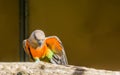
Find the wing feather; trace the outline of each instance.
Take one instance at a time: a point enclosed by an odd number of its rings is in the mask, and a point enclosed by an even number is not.
[[[27,40],[23,40],[23,46],[24,50],[28,55],[29,56],[34,60],[30,50],[30,48],[28,44]]]
[[[51,36],[46,38],[46,43],[49,48],[54,52],[54,54],[51,60],[50,61],[50,62],[58,64],[67,65],[68,63],[65,51],[63,47],[62,43],[57,36]]]
[[[23,43],[23,47],[25,52],[29,55],[30,54],[28,49],[27,40],[24,40]]]

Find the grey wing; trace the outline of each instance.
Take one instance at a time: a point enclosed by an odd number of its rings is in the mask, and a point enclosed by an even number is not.
[[[23,47],[26,54],[30,57],[31,57],[32,60],[34,60],[29,47],[27,43],[27,40],[23,40]]]
[[[28,45],[27,44],[27,40],[23,40],[23,46],[25,53],[29,55],[30,56],[31,56],[30,49]]]
[[[56,38],[56,40],[59,42],[59,44],[62,47],[62,50],[59,51],[58,53],[54,53],[53,57],[52,57],[52,59],[50,60],[50,62],[55,64],[60,64],[60,65],[68,65],[68,61],[67,60],[66,54],[64,49],[62,43],[57,36],[51,36],[47,38]],[[52,44],[55,45],[55,47],[57,47],[57,45],[54,44]],[[56,48],[56,49],[58,49]]]
[[[57,54],[54,54],[53,57],[50,61],[51,63],[56,64],[64,65],[68,65],[68,63],[67,58],[65,53],[63,51],[63,54],[61,56]]]

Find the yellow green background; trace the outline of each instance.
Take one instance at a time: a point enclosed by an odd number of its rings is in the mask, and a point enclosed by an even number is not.
[[[102,69],[119,70],[120,70],[120,1],[118,0],[29,0],[29,28],[29,35],[33,30],[37,29],[41,29],[45,32],[46,36],[56,35],[60,38],[63,44],[68,58],[69,64],[96,68]],[[19,1],[17,0],[0,0],[0,35],[1,33],[0,40],[0,60],[1,62],[6,61],[19,61],[19,32]]]

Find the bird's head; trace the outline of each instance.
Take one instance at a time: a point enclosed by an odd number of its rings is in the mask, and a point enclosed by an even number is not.
[[[28,39],[29,44],[34,48],[37,48],[39,45],[40,47],[43,42],[45,38],[45,35],[43,31],[41,30],[37,30],[33,31]]]

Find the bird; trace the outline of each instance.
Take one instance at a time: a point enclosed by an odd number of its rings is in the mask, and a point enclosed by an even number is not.
[[[34,30],[31,34],[28,39],[23,40],[23,47],[26,54],[28,54],[28,56],[30,56],[32,60],[34,60],[36,62],[45,61],[43,62],[48,62],[54,64],[64,65],[68,65],[68,62],[64,48],[61,41],[60,40],[57,36],[50,36],[46,37],[44,32],[41,30]]]

